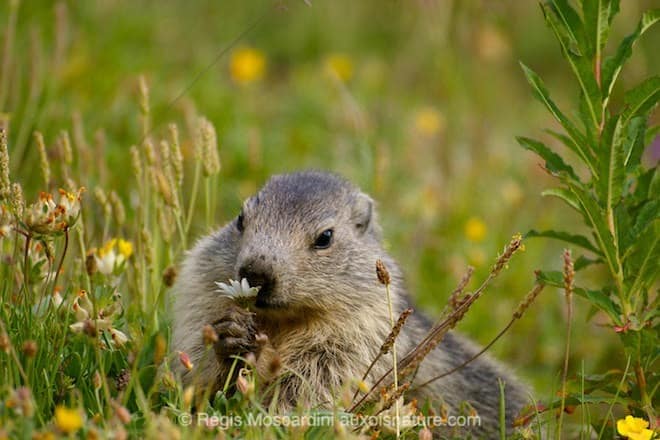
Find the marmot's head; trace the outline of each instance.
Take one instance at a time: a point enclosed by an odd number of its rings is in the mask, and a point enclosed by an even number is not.
[[[256,303],[257,308],[266,313],[313,311],[356,311],[360,301],[374,301],[369,296],[377,282],[375,274],[375,260],[382,257],[379,227],[376,222],[374,204],[371,198],[340,177],[323,172],[302,172],[272,177],[259,193],[245,201],[240,214],[229,226],[235,228],[234,233],[238,235],[239,251],[236,259],[235,274],[238,279],[246,278],[252,286],[261,286]]]

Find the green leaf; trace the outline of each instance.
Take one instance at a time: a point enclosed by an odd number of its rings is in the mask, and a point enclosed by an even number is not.
[[[603,64],[602,69],[602,92],[606,103],[611,93],[618,76],[621,71],[623,66],[632,54],[632,48],[641,35],[642,35],[653,25],[660,20],[660,9],[655,9],[644,13],[635,31],[623,39],[616,51],[614,56],[607,58]]]
[[[575,260],[574,265],[574,269],[576,272],[581,270],[589,266],[594,264],[598,264],[603,262],[601,258],[595,259],[591,259],[581,255]]]
[[[635,168],[639,166],[641,162],[641,158],[644,150],[644,139],[646,131],[646,117],[642,116],[638,116],[631,119],[626,130],[627,134],[624,143],[624,164],[628,172],[632,172]]]
[[[626,108],[621,116],[623,127],[627,126],[630,119],[636,116],[646,115],[651,109],[657,105],[660,98],[660,76],[656,75],[647,79],[626,93],[624,99],[626,104]]]
[[[629,293],[632,297],[655,283],[660,273],[660,218],[656,218],[645,230],[639,237],[635,244],[627,266],[627,271],[632,280],[629,280],[630,288]]]
[[[580,213],[583,213],[583,211],[579,201],[570,191],[563,188],[554,188],[545,190],[540,194],[543,196],[552,196],[560,198],[570,206]]]
[[[570,41],[561,31],[561,26],[554,11],[548,11],[546,7],[542,7],[546,20],[559,42],[564,56],[568,61],[579,84],[582,92],[582,97],[588,110],[591,126],[599,128],[602,114],[602,106],[600,89],[594,75],[591,62],[586,56],[579,56],[570,51]]]
[[[582,211],[589,226],[591,226],[593,232],[599,246],[611,271],[612,275],[616,276],[620,274],[620,266],[618,258],[617,250],[615,245],[614,238],[607,225],[605,214],[590,194],[584,190],[578,187],[571,187],[571,190],[579,202],[582,207]]]
[[[611,211],[621,197],[623,189],[624,173],[623,132],[623,128],[619,116],[609,119],[604,129],[601,139],[600,149],[603,153],[600,158],[599,167],[599,177],[596,186],[600,199],[605,202],[607,212]]]
[[[567,165],[560,156],[551,150],[544,144],[541,142],[525,137],[518,136],[516,139],[520,145],[524,148],[534,152],[546,161],[545,164],[546,169],[555,175],[559,175],[562,173],[566,173],[571,179],[579,182],[579,179],[575,173],[571,166]]]
[[[603,291],[599,290],[591,290],[580,288],[574,288],[575,294],[588,300],[593,305],[605,312],[618,326],[620,323],[620,316],[621,312],[619,306],[611,300],[609,295]]]
[[[595,160],[592,153],[586,148],[584,144],[578,144],[570,137],[552,130],[545,130],[546,132],[560,141],[567,147],[575,153],[576,153],[589,168],[593,176],[597,176],[597,172],[595,168]]]
[[[589,240],[589,239],[581,235],[575,234],[571,234],[567,232],[550,230],[542,231],[530,230],[526,235],[526,237],[543,237],[552,238],[576,245],[593,252],[598,255],[603,255]]]
[[[536,98],[543,103],[553,116],[562,126],[573,140],[579,145],[585,145],[585,137],[577,128],[570,119],[565,116],[550,97],[550,96],[541,78],[532,70],[523,63],[520,63],[527,80],[532,87]]]
[[[587,44],[585,40],[584,30],[584,26],[580,17],[576,11],[570,5],[566,0],[553,0],[551,4],[553,11],[561,21],[564,29],[569,37],[571,42],[576,48],[577,55],[584,53],[587,48]]]
[[[537,271],[537,281],[544,283],[551,286],[562,288],[564,287],[563,273],[558,271]]]
[[[660,218],[660,199],[651,199],[642,206],[636,218],[634,226],[632,231],[634,235],[639,236],[648,226],[653,220]]]
[[[586,33],[590,56],[595,56],[599,58],[600,54],[606,43],[610,28],[612,19],[619,9],[619,2],[615,0],[590,0],[582,2],[585,24],[585,33]]]

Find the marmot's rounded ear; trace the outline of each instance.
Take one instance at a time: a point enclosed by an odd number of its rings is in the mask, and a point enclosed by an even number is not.
[[[376,215],[374,205],[374,201],[366,194],[360,192],[355,194],[353,202],[352,216],[351,220],[361,235],[368,232],[378,235],[379,231],[377,230],[377,226],[375,218]]]

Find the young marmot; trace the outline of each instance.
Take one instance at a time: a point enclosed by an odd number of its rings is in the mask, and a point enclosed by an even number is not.
[[[175,304],[172,350],[186,352],[195,366],[190,372],[175,363],[183,383],[216,391],[223,386],[234,356],[258,351],[256,370],[264,380],[281,380],[277,403],[283,411],[298,404],[330,407],[337,399],[337,393],[346,381],[359,380],[375,357],[391,329],[386,294],[375,273],[375,262],[381,258],[391,274],[391,291],[396,317],[411,304],[398,265],[383,249],[373,200],[344,179],[325,172],[302,172],[272,177],[259,193],[247,200],[237,218],[214,233],[201,239],[184,259],[174,290]],[[478,412],[482,425],[473,432],[492,437],[499,428],[498,412],[500,395],[498,377],[506,383],[506,422],[509,430],[515,416],[527,400],[526,388],[485,354],[458,371],[419,390],[414,397],[446,405],[452,415],[459,415],[466,401]],[[421,383],[464,362],[478,351],[478,347],[456,333],[449,333],[421,364],[415,382]],[[234,301],[218,293],[217,283],[243,279],[260,288],[251,313],[239,307]],[[424,338],[432,323],[416,311],[408,320],[397,340],[399,360]],[[209,354],[203,342],[202,329],[208,323],[217,331],[218,341]],[[385,355],[369,375],[370,382],[384,374],[391,365],[391,358]],[[282,367],[276,379],[268,369],[274,356],[279,356]],[[258,332],[268,335],[267,346],[259,346],[254,337]]]

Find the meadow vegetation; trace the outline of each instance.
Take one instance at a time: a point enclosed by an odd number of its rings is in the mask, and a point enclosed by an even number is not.
[[[657,429],[658,160],[657,102],[660,97],[658,12],[645,12],[653,2],[583,1],[522,2],[452,1],[398,3],[373,1],[347,2],[92,2],[7,0],[0,4],[0,325],[0,438],[211,437],[333,438],[375,434],[376,429],[354,431],[337,423],[321,428],[234,426],[225,430],[182,424],[193,405],[219,417],[274,415],[259,399],[259,385],[246,369],[233,386],[201,403],[170,374],[169,364],[188,361],[186,354],[168,351],[171,304],[168,292],[183,252],[199,237],[235,217],[241,205],[271,174],[306,168],[333,169],[357,183],[377,200],[388,251],[400,261],[419,308],[441,321],[436,338],[453,326],[486,346],[534,387],[536,404],[521,416],[517,438],[536,438],[538,420],[554,437],[651,438],[644,420]],[[338,396],[335,413],[300,408],[300,414],[336,415],[350,409],[370,414],[416,410],[398,404],[396,392],[366,406],[354,396],[376,394],[357,379]],[[424,438],[430,433],[422,426],[404,430],[403,436]],[[380,426],[381,436],[394,436],[397,429]],[[460,300],[470,303],[456,314]]]

